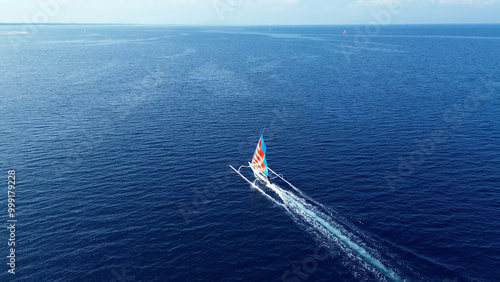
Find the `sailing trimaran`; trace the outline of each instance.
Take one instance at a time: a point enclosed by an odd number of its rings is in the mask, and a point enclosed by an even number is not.
[[[252,185],[257,188],[255,182],[255,181],[260,180],[266,184],[266,186],[270,186],[272,184],[272,180],[269,175],[269,171],[278,176],[277,174],[268,167],[266,157],[266,147],[262,134],[256,148],[255,152],[253,156],[252,162],[249,162],[249,166],[242,165],[237,169],[230,165],[231,168],[235,171],[243,178]],[[240,171],[241,167],[250,167],[252,170],[256,179],[256,180],[252,182],[242,175]]]

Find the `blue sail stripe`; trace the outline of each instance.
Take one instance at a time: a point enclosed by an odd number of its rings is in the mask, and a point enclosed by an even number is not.
[[[268,170],[268,166],[266,158],[266,148],[267,148],[264,141],[262,134],[260,138],[261,142],[261,149],[264,153],[263,163],[265,166],[264,172],[267,176],[269,174]]]

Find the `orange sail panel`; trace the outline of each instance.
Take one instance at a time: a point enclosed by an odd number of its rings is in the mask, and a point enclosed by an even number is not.
[[[252,160],[252,164],[255,165],[253,166],[263,173],[267,175],[268,175],[268,170],[267,161],[265,157],[266,150],[266,146],[262,135],[260,138],[256,149]]]

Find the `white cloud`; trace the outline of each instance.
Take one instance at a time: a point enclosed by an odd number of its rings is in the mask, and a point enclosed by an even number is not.
[[[386,5],[390,5],[394,3],[400,3],[403,1],[399,0],[357,0],[355,4],[357,6],[373,6]]]
[[[423,2],[431,3],[448,4],[486,4],[484,5],[494,4],[498,2],[498,0],[427,0]]]
[[[431,4],[451,4],[458,5],[479,4],[488,5],[495,4],[499,2],[499,0],[357,0],[355,3],[356,6],[382,6],[382,5],[386,6],[394,4],[416,3]]]

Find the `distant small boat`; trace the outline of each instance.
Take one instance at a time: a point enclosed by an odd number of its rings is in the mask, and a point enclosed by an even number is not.
[[[343,34],[346,34],[346,30],[345,31],[344,29]]]

